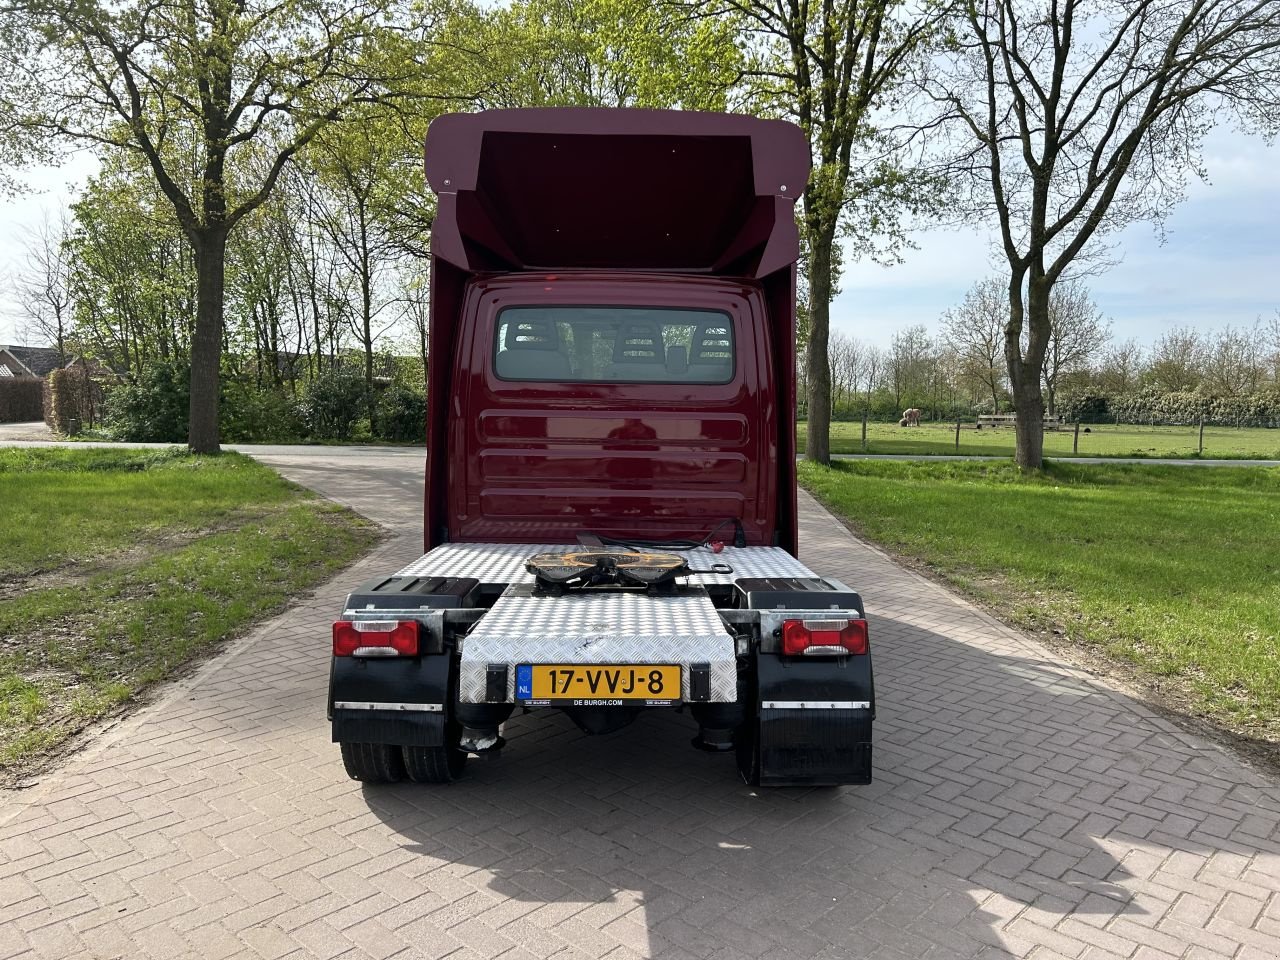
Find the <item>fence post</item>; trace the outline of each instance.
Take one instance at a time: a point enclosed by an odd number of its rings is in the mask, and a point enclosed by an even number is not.
[[[1199,419],[1199,430],[1198,451],[1198,455],[1202,455],[1204,448],[1204,416],[1202,412]]]
[[[1073,455],[1078,453],[1078,446],[1080,431],[1080,422],[1077,420],[1074,427],[1073,448]]]
[[[864,407],[864,410],[862,420],[862,433],[861,437],[863,454],[867,452],[867,435],[868,413],[868,408]]]
[[[958,419],[956,423],[955,436],[955,448],[958,453],[960,449],[960,441],[961,421]]]

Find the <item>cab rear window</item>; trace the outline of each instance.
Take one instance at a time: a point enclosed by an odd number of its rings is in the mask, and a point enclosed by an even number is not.
[[[568,382],[725,384],[733,379],[736,353],[731,317],[722,311],[632,307],[554,306],[550,307],[508,307],[498,313],[493,373],[502,380]]]

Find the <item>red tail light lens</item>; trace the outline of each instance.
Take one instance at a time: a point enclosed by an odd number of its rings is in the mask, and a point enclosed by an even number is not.
[[[419,649],[419,623],[415,621],[339,621],[332,624],[333,656],[367,655],[372,656],[417,656]]]
[[[866,654],[869,648],[867,623],[865,619],[842,620],[784,620],[782,631],[783,653],[792,656],[841,656]]]

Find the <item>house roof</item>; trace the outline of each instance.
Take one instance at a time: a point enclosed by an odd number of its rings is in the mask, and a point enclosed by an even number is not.
[[[16,375],[30,375],[43,378],[62,365],[59,361],[59,356],[57,350],[51,347],[8,346],[0,346],[0,351],[6,352],[26,369],[12,371]]]

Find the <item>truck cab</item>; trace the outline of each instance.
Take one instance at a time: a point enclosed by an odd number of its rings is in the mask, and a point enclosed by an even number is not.
[[[735,752],[743,779],[764,785],[866,783],[870,778],[874,692],[862,597],[797,560],[795,468],[795,292],[798,243],[793,207],[808,174],[808,148],[798,128],[779,121],[692,112],[543,108],[446,115],[431,123],[426,144],[426,174],[439,202],[433,229],[424,554],[416,562],[353,590],[335,629],[328,715],[349,776],[365,782],[454,780],[469,756],[503,751],[503,726],[514,711],[563,710],[587,733],[612,732],[651,708],[687,710],[698,724],[696,747]]]

